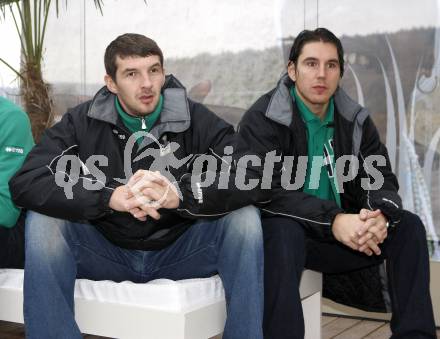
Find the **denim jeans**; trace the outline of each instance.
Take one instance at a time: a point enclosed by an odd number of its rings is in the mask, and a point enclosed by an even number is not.
[[[157,251],[128,250],[112,244],[92,225],[75,223],[50,217],[29,211],[26,223],[26,257],[24,283],[24,315],[27,338],[81,338],[81,334],[74,318],[74,286],[76,277],[96,280],[112,280],[117,282],[128,280],[141,284],[160,277],[174,280],[200,277],[208,277],[218,273],[222,280],[226,294],[227,316],[223,339],[262,339],[263,298],[263,245],[261,225],[258,210],[251,206],[247,206],[216,220],[198,220],[179,238],[172,244],[164,249]]]

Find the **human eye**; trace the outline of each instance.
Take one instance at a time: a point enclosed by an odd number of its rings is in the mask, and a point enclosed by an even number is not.
[[[306,61],[306,66],[313,68],[317,67],[318,63],[317,62],[313,60],[308,60],[310,61]]]
[[[339,66],[340,65],[336,62],[332,62],[328,63],[327,67],[330,69],[337,69]]]
[[[131,78],[135,77],[136,76],[136,72],[134,71],[130,71],[126,73],[126,77]]]
[[[150,73],[153,74],[160,74],[161,72],[161,68],[158,66],[154,66],[156,67],[152,67],[150,70]]]

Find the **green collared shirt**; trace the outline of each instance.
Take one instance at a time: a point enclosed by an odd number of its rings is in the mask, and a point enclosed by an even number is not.
[[[140,131],[144,131],[149,132],[158,119],[161,113],[163,106],[163,97],[164,96],[160,95],[159,101],[154,111],[146,116],[141,117],[137,117],[130,115],[124,111],[117,97],[115,97],[115,105],[118,113],[123,123],[126,127],[132,134]],[[137,141],[141,143],[141,138]]]
[[[334,104],[333,97],[330,99],[327,111],[324,119],[322,120],[312,112],[308,108],[296,92],[295,87],[291,87],[291,94],[294,98],[300,114],[306,126],[307,132],[307,137],[308,159],[306,176],[303,191],[307,193],[322,199],[335,201],[341,207],[340,195],[338,191],[337,180],[335,172],[335,164],[333,142],[334,132],[334,128],[329,126],[334,123]]]
[[[34,145],[34,141],[32,135],[30,122],[27,114],[20,108],[5,98],[0,97],[0,227],[5,227],[9,228],[15,226],[17,220],[20,214],[20,209],[16,207],[12,201],[11,194],[9,190],[8,182],[11,178],[20,168],[27,155]]]

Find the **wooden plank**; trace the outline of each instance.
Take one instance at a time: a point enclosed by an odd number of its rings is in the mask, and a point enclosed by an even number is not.
[[[322,316],[321,321],[321,325],[322,327],[329,323],[338,319],[338,317],[334,316]]]
[[[0,321],[0,338],[15,339],[24,339],[25,337],[25,333],[23,324],[10,322],[2,321]]]
[[[365,339],[386,339],[390,338],[391,334],[391,329],[390,331],[389,323],[385,323],[379,328],[365,337]]]
[[[24,326],[23,324],[3,321],[0,320],[0,338],[5,339],[25,339],[25,331]],[[97,336],[91,335],[87,335],[87,334],[83,337],[86,339],[106,339],[106,337]]]
[[[8,331],[12,329],[14,329],[21,325],[21,324],[0,320],[0,329],[3,331]]]
[[[333,321],[322,327],[322,339],[328,339],[332,338],[337,335],[354,326],[358,323],[362,321],[361,320],[348,318],[338,318],[337,320]]]
[[[338,339],[343,339],[362,338],[367,335],[373,332],[385,324],[383,322],[375,321],[371,321],[363,320],[354,326],[349,329],[348,329],[335,337],[333,338]]]

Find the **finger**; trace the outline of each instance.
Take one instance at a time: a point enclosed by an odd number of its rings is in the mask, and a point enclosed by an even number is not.
[[[359,228],[357,231],[357,235],[361,237],[362,236],[368,231],[369,226],[367,222],[369,221],[367,219]]]
[[[157,220],[160,218],[160,214],[156,211],[162,206],[156,201],[151,199],[154,199],[151,194],[147,194],[145,195],[137,196],[131,199],[127,202],[130,206],[136,207],[142,210],[143,211],[145,216],[149,216],[148,215]]]
[[[375,244],[377,248],[380,243],[380,239],[379,239],[375,236],[372,234],[371,233],[371,238],[369,239],[361,245],[359,247],[359,251],[364,252],[364,250],[370,247],[370,245]]]
[[[371,210],[373,211],[369,210],[368,213],[368,218],[374,218],[378,217],[381,213],[380,209],[375,209],[377,210]]]
[[[361,209],[360,214],[359,212],[359,216],[362,221],[366,221],[368,216],[368,210],[366,209]]]
[[[136,183],[138,181],[143,178],[144,174],[145,176],[144,170],[137,170],[132,176],[127,183],[127,185],[132,185]]]
[[[129,209],[129,213],[133,215],[133,217],[134,217],[139,220],[144,221],[146,220],[147,213],[142,210],[138,208],[134,208],[130,210]]]
[[[142,195],[138,194],[140,195],[136,195],[131,198],[126,200],[124,206],[127,211],[131,210],[135,208],[139,208],[142,209],[142,205],[143,206],[150,202],[150,200],[146,197]]]
[[[170,184],[167,178],[159,174],[160,175],[156,175],[150,178],[151,182],[153,182],[159,185],[164,187],[165,186],[169,184]]]
[[[166,185],[164,185],[155,181],[151,180],[147,180],[141,179],[143,180],[140,180],[131,187],[130,188],[131,191],[135,194],[141,192],[145,189],[150,188],[154,190],[159,190],[163,191],[166,187]]]
[[[142,196],[143,194],[142,192],[145,188],[150,187],[154,188],[158,187],[160,187],[143,180],[141,180],[134,184],[133,186],[129,187],[129,190],[133,196]]]
[[[368,242],[366,242],[366,243],[361,246],[360,246],[358,250],[361,252],[364,252],[365,254],[365,250],[366,252],[369,248],[370,249]],[[371,241],[370,239],[369,241]]]
[[[381,230],[377,232],[376,232],[373,239],[375,239],[376,243],[381,244],[385,240],[386,236],[386,232],[384,232]]]
[[[160,215],[155,208],[146,208],[144,211],[148,213],[146,214],[156,220],[159,220],[161,216]]]
[[[376,219],[374,218],[368,218],[365,222],[364,224],[358,233],[359,236],[362,236],[366,231],[370,232],[370,228],[374,226],[376,223]],[[361,232],[362,230],[362,234]]]
[[[151,181],[155,180],[158,176],[155,172],[150,171],[146,170],[138,170],[130,179],[127,184],[129,186],[133,186],[140,182]]]
[[[146,188],[141,192],[152,201],[161,202],[161,203],[167,200],[167,196],[169,191],[169,187],[160,187],[159,189],[147,188]]]
[[[379,242],[382,243],[384,242],[387,237],[388,233],[387,229],[386,228],[382,231],[381,236],[379,239]]]
[[[370,256],[374,253],[368,248],[365,249],[361,251],[360,249],[360,252],[362,252],[369,256]]]
[[[375,253],[373,254],[380,255],[381,253],[381,251],[379,247],[373,240],[369,240],[368,242],[367,240],[367,244],[370,249]]]
[[[130,213],[134,216],[136,215],[134,214],[136,214],[142,211],[142,210],[136,207],[134,208],[133,208],[127,211]]]
[[[376,225],[376,226],[370,228],[369,231],[370,232],[376,237],[379,243],[382,243],[385,238],[386,238],[387,234],[387,229],[385,228],[383,229]]]
[[[144,222],[148,216],[149,216],[156,220],[160,219],[160,215],[156,209],[157,208],[146,206],[148,205],[144,205],[142,206],[141,206],[140,210],[141,211],[136,213],[135,217],[139,219],[140,217],[141,219],[145,218]]]
[[[124,194],[125,198],[128,199],[132,198],[134,195],[134,193],[129,189],[128,188]]]
[[[357,251],[359,247],[356,243],[350,240],[346,241],[345,240],[344,244],[354,250]]]
[[[137,220],[142,221],[146,221],[147,220],[147,216],[134,216]]]
[[[365,233],[360,239],[359,237],[358,244],[358,245],[362,246],[363,245],[374,236],[373,233],[369,232]]]

